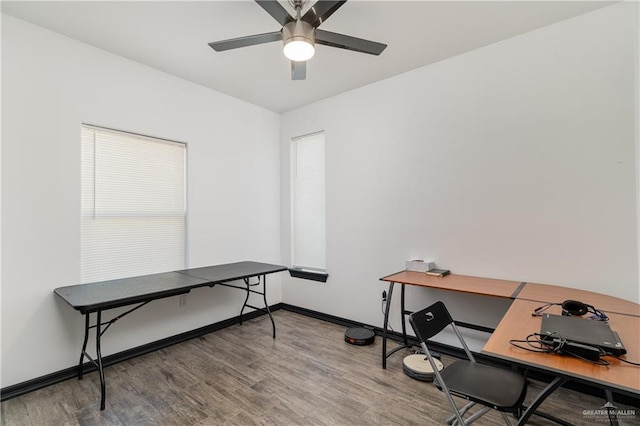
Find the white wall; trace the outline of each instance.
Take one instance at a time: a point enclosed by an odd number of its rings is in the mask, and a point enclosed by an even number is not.
[[[640,119],[636,119],[635,133],[636,149],[635,153],[636,169],[636,193],[637,229],[638,259],[639,277],[640,275]],[[637,7],[633,16],[635,20],[634,29],[634,73],[636,76],[640,75],[640,7]],[[640,116],[640,79],[636,78],[635,81],[635,88],[634,92],[635,96],[635,105],[636,117]]]
[[[289,138],[325,129],[327,152],[327,263],[329,279],[326,284],[288,278],[283,283],[283,302],[376,325],[382,325],[380,294],[385,287],[378,278],[404,269],[404,260],[415,257],[430,258],[455,273],[560,285],[596,291],[635,301],[639,301],[636,199],[635,127],[639,116],[634,103],[634,82],[638,74],[633,62],[637,5],[628,1],[495,44],[286,113],[282,118],[281,136],[283,261],[290,259],[289,234]],[[409,309],[422,307],[434,297],[449,300],[458,319],[494,325],[508,305],[504,301],[409,288]]]
[[[427,256],[458,273],[564,285],[604,292],[638,302],[637,188],[634,131],[638,125],[634,78],[637,74],[637,5],[625,2],[283,114],[278,115],[71,40],[7,16],[2,15],[2,388],[75,365],[82,335],[82,317],[52,295],[53,288],[79,282],[80,161],[79,124],[83,122],[189,142],[189,266],[248,259],[275,262],[289,262],[289,138],[325,129],[327,144],[328,265],[330,277],[326,284],[282,277],[282,298],[278,277],[270,278],[270,303],[288,303],[380,326],[380,292],[387,287],[377,279],[404,268],[404,259]],[[194,291],[184,309],[175,298],[157,301],[113,326],[104,342],[105,355],[237,315],[241,294],[221,288]],[[418,307],[435,297],[449,301],[457,318],[493,325],[507,304],[500,300],[409,289],[409,308]]]
[[[80,282],[80,124],[84,122],[188,143],[188,259],[190,267],[244,260],[280,263],[279,115],[74,41],[3,14],[2,25],[2,388],[72,366],[78,361],[84,318],[52,294],[55,288]],[[106,355],[238,315],[243,293],[224,288],[206,289],[192,291],[186,307],[180,309],[177,297],[156,301],[117,323],[109,331],[102,348]],[[279,277],[269,277],[269,303],[280,302]]]

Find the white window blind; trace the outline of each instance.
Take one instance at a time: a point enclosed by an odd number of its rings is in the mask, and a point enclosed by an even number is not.
[[[324,133],[315,133],[292,139],[292,263],[293,267],[324,271],[326,270],[326,240],[325,177],[325,142]]]
[[[185,242],[186,224],[185,179],[186,145],[132,134],[82,125],[82,172],[81,276],[82,283],[182,269],[185,267]]]

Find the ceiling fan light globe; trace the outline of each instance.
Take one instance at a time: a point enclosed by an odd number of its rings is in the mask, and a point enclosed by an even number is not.
[[[315,51],[314,47],[315,37],[315,28],[305,21],[297,20],[288,23],[283,27],[282,32],[284,47],[283,51],[285,56],[292,61],[301,62],[308,60],[314,55]]]
[[[293,61],[302,62],[308,60],[314,56],[315,50],[313,45],[306,40],[292,40],[286,43],[285,43],[283,51],[285,56],[289,59]]]

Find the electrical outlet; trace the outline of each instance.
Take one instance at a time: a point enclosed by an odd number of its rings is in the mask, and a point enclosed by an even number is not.
[[[386,302],[387,298],[387,292],[383,290],[382,295],[382,301],[385,302]]]
[[[185,294],[181,295],[180,294],[179,301],[179,306],[182,307],[186,306],[187,304],[187,295]]]

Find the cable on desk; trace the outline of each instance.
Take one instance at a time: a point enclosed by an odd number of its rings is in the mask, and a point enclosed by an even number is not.
[[[586,304],[582,302],[574,300],[566,300],[561,303],[553,302],[547,303],[537,308],[532,312],[532,316],[542,316],[544,312],[552,306],[562,306],[562,316],[582,316],[588,313],[593,313],[587,319],[602,321],[608,321],[609,319],[606,313],[596,308],[592,305]]]
[[[600,358],[600,357],[609,355],[600,348],[594,347],[589,347],[589,350],[597,351],[597,359],[590,359],[580,354],[579,351],[572,342],[568,341],[560,336],[555,336],[554,340],[550,341],[547,340],[550,336],[537,333],[531,333],[523,340],[513,339],[509,341],[510,344],[521,349],[533,352],[555,354],[564,355],[568,355],[596,365],[604,366],[609,365],[608,361]],[[529,347],[519,345],[524,342]]]
[[[533,352],[552,353],[553,351],[549,346],[544,344],[539,333],[531,333],[523,340],[513,339],[509,341],[510,344],[521,349]],[[529,347],[522,346],[517,343],[526,343]]]
[[[607,353],[603,356],[609,356],[618,360],[622,362],[630,364],[636,366],[640,366],[640,363],[635,363],[624,359],[620,357],[610,353]]]

